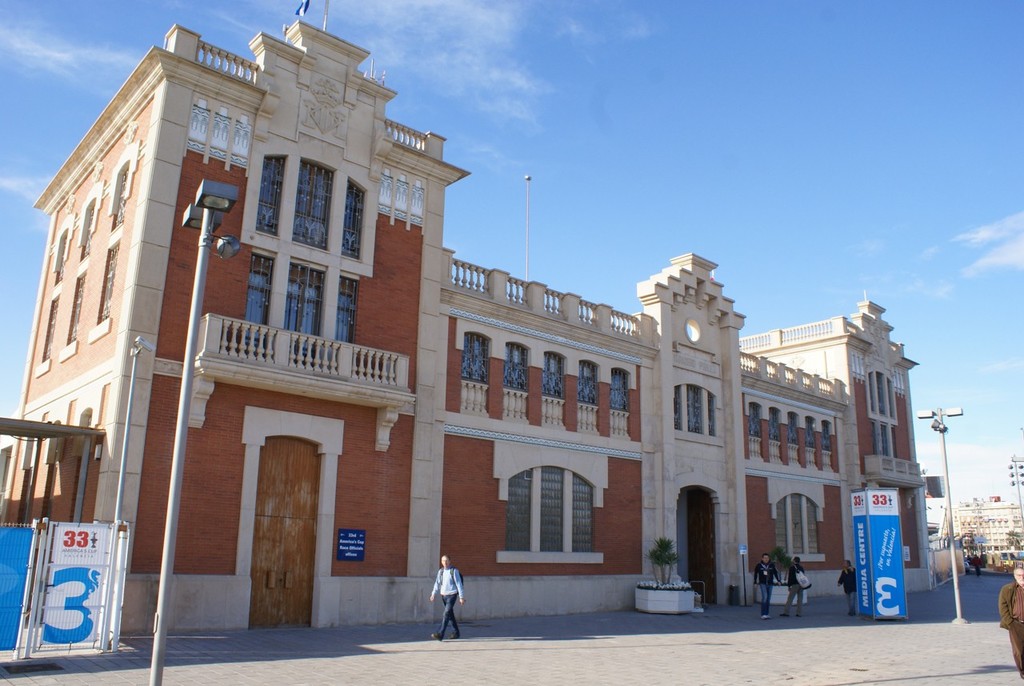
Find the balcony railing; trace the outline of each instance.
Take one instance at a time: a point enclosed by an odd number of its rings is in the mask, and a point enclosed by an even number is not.
[[[399,390],[408,391],[409,359],[405,355],[258,324],[246,321],[209,314],[203,318],[204,325],[201,340],[200,357],[212,359],[220,359],[268,369],[273,369]]]

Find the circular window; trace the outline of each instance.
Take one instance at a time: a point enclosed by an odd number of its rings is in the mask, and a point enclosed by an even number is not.
[[[690,342],[696,343],[700,338],[701,333],[699,324],[693,319],[686,320],[685,329],[686,335]]]

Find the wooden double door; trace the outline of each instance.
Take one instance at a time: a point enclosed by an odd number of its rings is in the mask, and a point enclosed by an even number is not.
[[[250,615],[249,627],[310,626],[312,608],[316,530],[320,475],[320,459],[314,444],[293,437],[267,437],[260,456],[252,551]]]

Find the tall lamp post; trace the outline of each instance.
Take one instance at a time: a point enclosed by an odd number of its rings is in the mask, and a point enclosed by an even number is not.
[[[945,484],[945,502],[950,555],[956,612],[956,617],[952,623],[957,624],[965,624],[970,623],[962,617],[962,613],[953,524],[952,502],[946,448],[945,435],[949,428],[944,424],[945,417],[962,416],[964,411],[960,408],[950,408],[945,410],[939,408],[931,411],[922,411],[917,413],[918,419],[933,419],[930,428],[939,433],[943,472]]]
[[[171,591],[181,490],[186,446],[197,342],[210,248],[215,248],[221,258],[233,257],[239,250],[238,240],[232,236],[214,237],[215,232],[222,214],[231,210],[237,200],[239,190],[233,185],[205,180],[200,184],[195,201],[185,212],[182,224],[186,227],[201,229],[183,365],[177,418],[173,448],[163,548],[156,613],[150,680],[150,686],[160,686],[162,681],[171,599]]]
[[[1011,482],[1011,486],[1016,486],[1018,501],[1019,515],[1024,522],[1024,505],[1022,505],[1022,496],[1021,487],[1024,480],[1024,458],[1019,458],[1013,454],[1009,466]],[[1019,536],[1024,535],[1024,531],[1018,530],[1016,526],[1014,528]],[[1018,542],[1017,547],[1021,544]]]
[[[152,354],[155,350],[155,345],[141,336],[136,336],[131,349],[132,362],[127,400],[127,408],[125,422],[125,428],[122,440],[118,481],[114,518],[114,523],[120,523],[123,518],[123,500],[125,484],[125,478],[128,456],[128,447],[131,425],[138,356],[144,349]]]

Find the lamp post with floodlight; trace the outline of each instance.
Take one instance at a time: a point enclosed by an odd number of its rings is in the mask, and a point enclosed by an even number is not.
[[[201,229],[184,358],[171,466],[161,568],[156,613],[150,680],[151,686],[160,686],[162,680],[170,607],[178,519],[193,381],[197,342],[210,248],[214,248],[222,259],[234,256],[239,250],[238,239],[232,236],[214,237],[222,215],[231,210],[238,198],[238,189],[233,185],[205,180],[199,186],[194,204],[185,211],[182,226]]]
[[[940,439],[940,446],[945,486],[945,498],[948,539],[954,589],[956,616],[952,623],[957,624],[965,624],[969,623],[962,615],[958,573],[953,525],[952,503],[946,448],[945,435],[949,428],[944,424],[945,417],[962,416],[964,411],[960,408],[950,408],[945,410],[940,408],[930,411],[922,411],[917,413],[918,419],[933,419],[930,428],[939,433]]]

